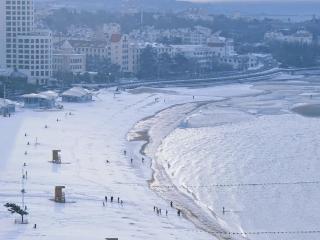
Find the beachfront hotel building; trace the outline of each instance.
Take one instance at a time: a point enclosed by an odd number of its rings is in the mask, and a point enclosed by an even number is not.
[[[30,83],[42,85],[47,84],[52,75],[52,35],[50,31],[44,30],[39,30],[34,28],[34,9],[33,0],[1,0],[0,7],[0,64],[2,68],[14,68],[27,71],[29,75],[29,79]]]

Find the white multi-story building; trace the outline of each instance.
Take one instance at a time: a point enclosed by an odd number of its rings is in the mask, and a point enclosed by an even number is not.
[[[86,70],[86,54],[76,53],[75,53],[73,48],[68,41],[65,41],[61,46],[60,48],[55,50],[53,56],[53,71],[56,72],[71,72],[74,74],[80,74],[85,72]]]
[[[98,41],[78,40],[68,40],[69,44],[71,45],[75,52],[80,54],[84,54],[89,57],[97,57],[101,58],[110,59],[111,52],[111,48],[109,42],[105,41]]]
[[[158,29],[149,26],[144,28],[143,30],[134,30],[129,33],[130,38],[137,40],[149,42],[157,42],[161,41],[165,39],[169,40],[170,42],[179,41],[179,44],[194,45],[201,45],[206,44],[207,40],[212,34],[211,29],[204,27],[200,26],[196,26],[193,28],[188,28],[166,29]]]
[[[313,37],[312,33],[309,32],[304,30],[300,30],[292,34],[286,34],[281,31],[275,31],[267,32],[264,37],[266,41],[274,41],[292,43],[305,44],[309,45],[313,43]]]
[[[110,41],[111,47],[111,57],[110,59],[112,64],[114,64],[119,65],[122,72],[126,73],[130,73],[129,66],[129,55],[130,57],[129,48],[130,47],[129,40],[129,36],[126,34],[120,35],[122,34],[113,34],[111,37]]]
[[[31,83],[40,85],[47,84],[52,75],[52,50],[51,31],[39,31],[17,36],[16,63],[14,66],[19,69],[21,69],[29,71],[31,76]]]
[[[214,55],[214,53],[213,49],[205,45],[171,45],[175,54],[181,54],[185,56],[186,58],[194,60],[194,61],[200,69],[211,69]]]
[[[5,0],[5,15],[6,23],[5,21],[6,29],[6,59],[7,67],[11,68],[12,67],[16,67],[18,63],[17,54],[17,37],[20,35],[26,35],[34,31],[34,8],[32,0],[21,1],[15,0]]]
[[[234,41],[232,39],[228,39],[223,37],[217,36],[219,35],[214,35],[207,40],[207,44],[212,50],[217,57],[223,57],[233,55],[235,55],[234,45]]]
[[[90,41],[84,40],[67,40],[62,44],[67,44],[71,47],[73,52],[77,54],[83,54],[88,57],[100,58],[103,59],[108,60],[113,64],[120,66],[120,70],[125,73],[130,73],[129,66],[129,35],[116,33],[111,35],[109,41],[98,41],[94,40]]]
[[[1,0],[0,11],[0,25],[1,37],[0,35],[1,46],[3,46],[3,38],[5,35],[5,54],[4,59],[2,58],[1,62],[5,62],[6,68],[16,68],[29,71],[31,83],[38,84],[46,84],[52,75],[52,37],[50,31],[42,31],[34,29],[34,9],[33,0]],[[3,52],[3,48],[0,51]]]
[[[148,46],[152,48],[158,57],[163,54],[167,54],[168,56],[173,57],[179,54],[184,56],[189,59],[192,59],[197,65],[201,69],[207,69],[212,68],[212,64],[214,55],[214,51],[209,47],[205,45],[170,45],[155,43],[131,43],[129,47],[129,72],[136,73],[139,71],[140,65],[140,56],[143,50]]]
[[[6,28],[5,21],[6,23],[5,14],[5,2],[6,1],[2,0],[0,2],[0,69],[2,69],[6,68]]]
[[[218,58],[218,62],[229,65],[234,69],[240,70],[244,70],[253,69],[259,67],[259,58],[253,54],[248,54],[242,55],[237,54],[233,55],[225,56]]]

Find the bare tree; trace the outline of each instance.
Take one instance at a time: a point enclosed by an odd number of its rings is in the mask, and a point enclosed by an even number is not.
[[[20,215],[21,217],[22,223],[24,223],[24,216],[29,214],[28,212],[22,209],[21,208],[21,207],[13,203],[6,203],[4,206],[9,209],[7,210],[13,214],[15,214],[15,213]]]

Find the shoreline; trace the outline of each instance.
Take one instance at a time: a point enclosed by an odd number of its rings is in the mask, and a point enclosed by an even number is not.
[[[182,210],[182,216],[195,225],[198,230],[195,231],[204,231],[218,239],[224,240],[239,239],[248,239],[242,236],[234,237],[227,233],[232,232],[226,228],[227,224],[217,217],[217,215],[210,209],[199,204],[199,200],[192,193],[185,189],[188,193],[188,194],[178,187],[174,185],[170,178],[167,174],[162,164],[158,162],[154,151],[147,149],[151,146],[156,149],[160,146],[162,140],[175,129],[179,126],[182,120],[188,115],[206,105],[217,102],[223,101],[226,99],[220,100],[204,101],[188,103],[176,104],[157,112],[151,116],[143,118],[134,125],[127,135],[128,137],[132,133],[137,135],[127,141],[130,142],[140,142],[141,144],[139,152],[142,155],[148,157],[151,161],[150,170],[152,171],[151,178],[147,181],[150,189],[153,191],[163,199],[168,202],[173,201],[174,203],[174,208]],[[172,110],[179,120],[165,126],[170,131],[157,139],[157,137],[153,136],[152,137],[151,128],[155,127],[155,123],[149,123],[158,118],[161,114]],[[136,131],[137,125],[147,123],[148,126],[141,130]],[[191,110],[187,111],[182,111],[178,108],[190,105],[192,104]],[[158,139],[158,144],[153,142]]]

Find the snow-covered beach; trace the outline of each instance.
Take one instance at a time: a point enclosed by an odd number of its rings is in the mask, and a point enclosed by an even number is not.
[[[160,98],[163,94],[151,93],[131,94],[127,92],[113,98],[113,91],[109,90],[101,92],[96,102],[81,104],[65,104],[65,110],[54,112],[24,110],[15,114],[12,118],[0,118],[0,144],[1,148],[0,175],[0,206],[8,202],[21,203],[21,174],[23,163],[27,163],[28,179],[26,183],[26,194],[25,201],[30,213],[28,220],[30,224],[26,225],[14,225],[14,219],[4,207],[0,207],[0,239],[103,239],[107,237],[117,237],[121,239],[182,239],[187,234],[194,239],[206,239],[210,237],[206,232],[196,231],[193,225],[182,217],[177,217],[176,211],[170,208],[169,203],[161,199],[149,189],[147,181],[150,176],[149,159],[143,165],[137,149],[129,149],[126,140],[126,134],[134,124],[142,118],[149,116],[171,104],[182,103],[193,96],[183,95],[166,95],[166,102],[155,102],[156,97]],[[58,185],[66,186],[66,200],[76,203],[59,204],[50,201],[54,194],[54,187]],[[71,163],[58,166],[50,164],[52,149],[61,149],[62,161]],[[117,198],[118,196],[124,201],[123,205],[108,202],[104,208],[103,201],[105,196]],[[163,210],[162,216],[157,216],[152,209],[155,205]],[[164,215],[165,208],[169,210],[168,217]],[[33,229],[33,224],[37,224],[37,229]],[[130,161],[131,156],[134,160],[131,165]],[[127,150],[127,157],[122,153]],[[31,142],[29,147],[26,142]],[[36,139],[39,144],[35,145]]]
[[[222,239],[240,239],[244,237],[255,239],[278,239],[266,234],[262,236],[217,234],[217,231],[244,232],[313,230],[317,228],[317,214],[310,211],[318,201],[316,172],[320,168],[315,160],[317,156],[318,118],[305,118],[290,111],[293,106],[318,101],[318,96],[311,99],[303,93],[316,93],[320,88],[315,81],[292,81],[250,84],[235,84],[198,88],[165,88],[161,89],[141,88],[128,91],[114,97],[113,90],[101,90],[95,102],[80,104],[65,104],[65,110],[53,112],[24,110],[11,117],[0,119],[0,204],[21,201],[21,174],[23,163],[28,164],[23,170],[28,172],[25,201],[29,212],[28,225],[15,225],[12,217],[4,207],[0,207],[0,239],[103,239],[107,237],[116,237],[123,239],[213,239],[214,234]],[[57,185],[66,186],[66,198],[70,203],[60,204],[50,201]],[[62,162],[71,163],[58,166],[50,164],[52,149],[61,149]],[[249,186],[239,187],[232,184],[273,183],[289,183],[272,188],[268,186],[259,186],[250,191]],[[283,235],[280,239],[309,239],[315,235]],[[123,199],[124,204],[112,203],[102,204],[105,196]],[[293,219],[295,206],[298,217],[307,219],[303,224],[297,220],[287,221],[286,216]],[[182,209],[183,216],[178,217],[176,209],[170,207],[170,201],[174,201],[174,206]],[[153,209],[155,205],[163,210],[159,217]],[[272,167],[279,169],[279,175],[269,173]],[[280,150],[296,148],[296,151],[282,151],[287,155],[280,155]],[[293,189],[290,183],[298,181],[310,182],[303,184],[295,184]],[[298,147],[300,139],[308,154]],[[148,156],[142,161],[141,149]],[[254,156],[258,151],[261,156],[260,162]],[[283,195],[283,188],[287,188],[289,195]],[[311,161],[300,162],[300,158],[307,158]],[[285,162],[275,161],[280,158],[287,158]],[[298,127],[295,136],[289,134]],[[226,207],[226,213],[222,215],[222,207]],[[284,178],[284,170],[290,173]],[[35,222],[38,229],[31,228]],[[297,168],[302,169],[297,176]],[[228,186],[217,188],[219,184]],[[168,209],[168,217],[163,213]],[[279,199],[279,207],[275,206]]]
[[[211,236],[203,231],[197,230],[193,224],[181,217],[177,217],[176,210],[171,208],[168,201],[163,200],[148,188],[148,181],[151,177],[150,162],[148,158],[143,164],[139,153],[140,145],[128,144],[126,140],[127,132],[140,120],[170,106],[194,101],[192,97],[198,90],[186,91],[147,89],[136,93],[124,93],[114,98],[113,90],[102,90],[95,102],[80,104],[65,104],[65,111],[37,111],[25,109],[16,113],[12,118],[0,118],[0,141],[1,151],[0,186],[0,202],[1,206],[7,202],[21,203],[21,187],[22,171],[28,171],[28,179],[26,183],[25,202],[30,213],[28,220],[30,224],[21,226],[13,224],[14,217],[9,214],[3,206],[0,210],[0,220],[1,224],[0,239],[52,239],[58,237],[62,239],[103,239],[107,237],[119,237],[119,239],[183,239],[186,234],[193,239],[207,239]],[[66,186],[66,200],[74,203],[60,204],[50,201],[54,194],[54,187],[59,185]],[[53,149],[61,149],[62,162],[71,163],[58,166],[50,164]],[[105,196],[117,198],[119,196],[124,202],[123,207],[117,203],[102,205]],[[198,94],[197,101],[207,101],[220,98],[213,97],[204,90],[202,94]],[[153,210],[154,205],[162,209],[162,216],[157,216]],[[169,212],[167,218],[164,214],[166,208]],[[37,224],[37,229],[32,228],[33,224]],[[128,155],[122,154],[125,149]],[[129,162],[133,157],[133,164]],[[24,162],[27,166],[23,167]]]

